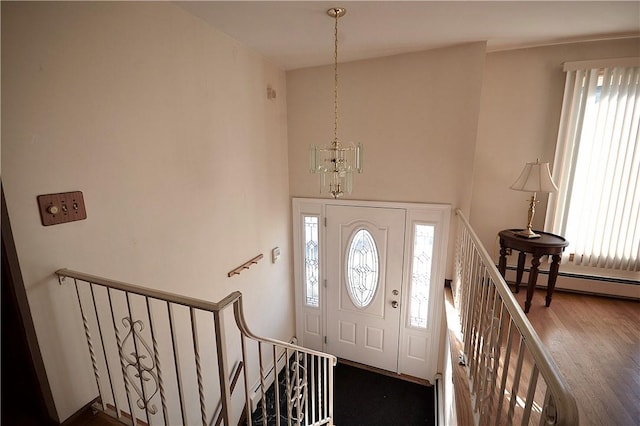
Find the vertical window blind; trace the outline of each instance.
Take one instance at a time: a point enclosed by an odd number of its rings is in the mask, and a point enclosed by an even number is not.
[[[627,271],[640,271],[640,58],[628,58],[610,66],[598,62],[565,64],[566,80],[560,127],[554,163],[554,178],[560,190],[550,197],[545,226],[550,231],[565,236],[570,242],[563,260],[577,265]]]

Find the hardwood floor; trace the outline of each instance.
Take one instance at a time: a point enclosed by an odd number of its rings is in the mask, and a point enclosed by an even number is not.
[[[555,291],[550,308],[544,306],[544,290],[536,290],[528,317],[565,377],[575,396],[580,416],[580,425],[609,426],[640,426],[640,302]],[[523,307],[526,291],[514,295]]]

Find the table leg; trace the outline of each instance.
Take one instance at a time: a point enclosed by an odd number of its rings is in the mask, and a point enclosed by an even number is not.
[[[524,270],[524,266],[525,262],[526,254],[525,252],[519,252],[517,270],[516,280],[515,293],[519,293],[519,288],[521,283]]]
[[[540,255],[536,256],[534,255],[531,262],[532,266],[529,274],[529,278],[527,290],[527,294],[525,304],[525,308],[524,312],[528,313],[530,308],[536,284],[540,262]]]
[[[501,239],[500,244],[501,248],[500,249],[500,255],[498,268],[501,275],[505,278],[506,268],[506,256],[507,252],[506,249],[503,244],[503,242]]]
[[[552,255],[552,263],[550,267],[548,283],[546,299],[546,303],[545,306],[548,307],[550,306],[552,299],[553,292],[555,287],[557,277],[559,269],[559,265],[561,257],[560,255]]]

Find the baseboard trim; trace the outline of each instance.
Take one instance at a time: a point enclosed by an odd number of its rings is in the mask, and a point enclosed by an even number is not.
[[[621,299],[632,300],[636,301],[640,299],[640,286],[637,281],[626,279],[600,279],[597,277],[579,274],[560,272],[556,282],[555,291],[561,291]],[[548,271],[539,271],[543,278],[538,278],[536,288],[546,288],[548,279]],[[506,272],[506,279],[510,282],[515,282],[516,270],[516,266],[508,266]],[[525,268],[521,284],[525,289],[527,285],[530,268]]]
[[[640,280],[636,280],[623,278],[600,276],[567,272],[560,271],[558,273],[558,277],[563,277],[596,281],[612,283],[626,285],[631,285],[640,286]],[[545,269],[540,269],[539,274],[549,275],[549,271]],[[509,265],[506,270],[516,271],[518,267]],[[531,268],[529,267],[525,267],[523,272],[529,273]]]

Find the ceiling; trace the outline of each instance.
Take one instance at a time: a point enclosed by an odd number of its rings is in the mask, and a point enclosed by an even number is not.
[[[487,50],[492,51],[553,44],[564,42],[597,40],[640,36],[640,1],[336,1],[177,1],[177,5],[235,39],[257,51],[282,68],[288,70],[305,67],[329,64],[333,62],[333,18],[327,17],[326,10],[333,7],[346,7],[347,15],[339,20],[339,61],[342,62],[430,49],[477,41],[487,41]]]

